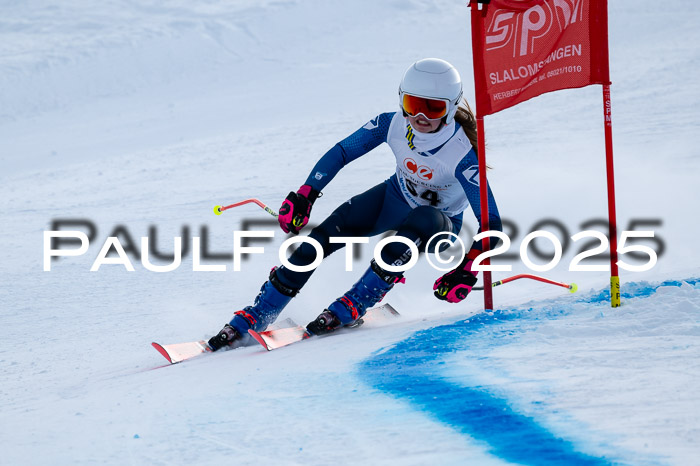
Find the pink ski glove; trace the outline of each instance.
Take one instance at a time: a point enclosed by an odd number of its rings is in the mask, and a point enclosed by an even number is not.
[[[286,233],[298,234],[301,229],[308,223],[312,206],[315,200],[319,197],[320,193],[308,185],[304,185],[296,192],[290,192],[280,208],[279,213],[278,220],[282,229]]]
[[[437,279],[433,287],[434,294],[438,299],[447,301],[451,303],[459,303],[471,292],[472,288],[477,282],[477,276],[478,272],[472,270],[473,260],[482,252],[476,249],[472,249],[467,253],[458,267]]]

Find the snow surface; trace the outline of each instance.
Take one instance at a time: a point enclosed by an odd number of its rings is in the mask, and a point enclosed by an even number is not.
[[[632,219],[652,219],[666,249],[651,272],[621,272],[624,306],[612,310],[607,303],[607,273],[567,271],[577,248],[571,245],[548,278],[579,283],[579,294],[535,282],[518,281],[495,290],[496,312],[484,314],[479,293],[457,306],[435,301],[430,287],[439,274],[423,260],[387,298],[404,316],[397,323],[316,340],[268,353],[256,346],[209,356],[170,367],[149,344],[205,339],[252,299],[277,257],[282,232],[234,273],[231,260],[205,263],[227,265],[227,272],[193,272],[190,253],[175,272],[152,273],[134,259],[134,273],[112,264],[88,271],[105,240],[120,225],[140,250],[139,240],[155,225],[159,251],[172,251],[173,236],[202,236],[200,226],[208,227],[209,251],[231,254],[234,233],[244,220],[271,219],[251,205],[213,217],[212,206],[255,196],[276,208],[289,190],[298,188],[323,152],[378,113],[396,109],[396,89],[403,70],[415,59],[439,55],[461,69],[467,98],[474,101],[467,2],[295,0],[66,2],[1,2],[0,9],[0,194],[2,260],[0,264],[0,463],[5,464],[533,464],[700,464],[700,294],[697,238],[699,89],[700,4],[687,0],[662,5],[653,1],[610,2],[610,42],[618,220],[623,230]],[[503,216],[519,228],[512,251],[539,220],[556,218],[573,236],[587,221],[606,217],[601,90],[597,86],[545,95],[486,119],[491,183]],[[367,265],[371,244],[345,273],[343,253],[329,259],[283,315],[305,323],[343,292]],[[342,201],[390,176],[394,161],[385,146],[345,168],[315,205],[311,221],[320,221]],[[89,219],[98,229],[86,255],[54,261],[51,272],[43,272],[43,234],[55,219]],[[496,279],[529,270],[515,259],[512,272],[495,274]],[[474,220],[467,214],[465,226],[474,230]]]

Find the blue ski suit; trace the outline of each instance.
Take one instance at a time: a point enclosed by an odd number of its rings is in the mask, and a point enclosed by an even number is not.
[[[344,243],[330,243],[329,237],[370,237],[393,230],[412,241],[424,252],[427,240],[439,232],[459,233],[462,225],[464,208],[470,206],[481,228],[480,201],[477,154],[457,122],[441,130],[450,131],[445,142],[430,150],[420,152],[413,143],[416,135],[402,114],[382,113],[333,147],[317,163],[305,182],[320,192],[344,166],[371,151],[382,143],[388,143],[397,159],[397,171],[387,180],[352,198],[341,205],[308,235],[322,244],[325,257],[343,247]],[[400,265],[407,263],[411,255],[407,245],[393,241],[382,250],[382,258],[387,264]],[[296,272],[281,266],[277,271],[277,277],[283,285],[296,290],[302,288],[313,272]],[[312,263],[316,257],[316,250],[309,243],[302,243],[289,258],[291,264],[302,266]],[[488,195],[489,229],[502,230],[502,224],[494,198],[489,187]],[[472,243],[472,248],[482,249],[481,241]]]

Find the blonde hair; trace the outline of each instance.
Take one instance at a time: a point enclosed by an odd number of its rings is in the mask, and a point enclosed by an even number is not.
[[[467,136],[475,152],[478,156],[478,149],[477,128],[476,119],[474,114],[466,99],[462,99],[462,101],[458,107],[454,119],[461,127]],[[487,170],[493,168],[487,164],[486,166]]]
[[[461,126],[471,143],[475,151],[478,152],[477,137],[477,128],[475,116],[466,99],[463,99],[458,107],[454,118],[459,125]]]

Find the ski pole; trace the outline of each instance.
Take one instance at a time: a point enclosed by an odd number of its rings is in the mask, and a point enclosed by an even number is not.
[[[550,284],[563,287],[568,289],[571,293],[575,293],[577,290],[577,285],[574,283],[568,284],[547,279],[547,278],[529,274],[521,274],[506,278],[502,280],[498,281],[492,283],[492,287],[494,287],[516,280],[523,278],[526,278]],[[478,287],[473,287],[472,290],[482,290],[485,288],[482,286]]]
[[[214,207],[214,213],[217,215],[221,215],[223,211],[236,207],[251,203],[255,203],[269,214],[277,218],[279,214],[257,199],[251,198],[230,205],[224,206],[218,205]]]

